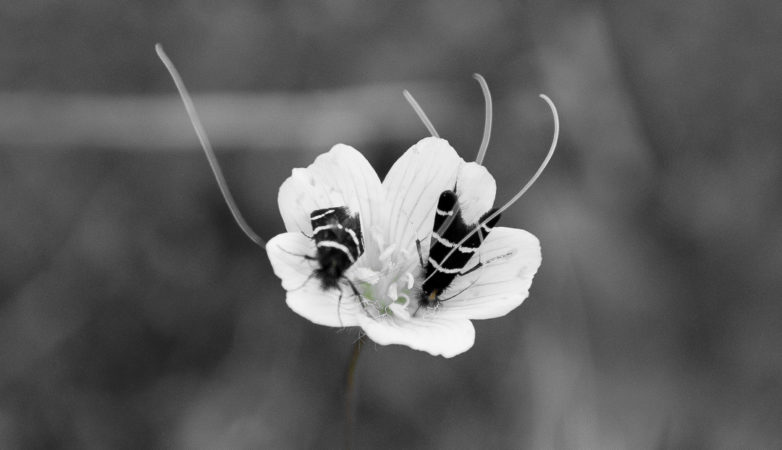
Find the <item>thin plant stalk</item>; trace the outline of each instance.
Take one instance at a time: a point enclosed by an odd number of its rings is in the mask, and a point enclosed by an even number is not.
[[[364,345],[366,340],[365,336],[360,336],[354,343],[348,364],[346,373],[345,396],[345,448],[348,449],[352,448],[353,438],[353,431],[354,419],[356,407],[355,402],[356,393],[355,382],[355,377],[357,365],[361,350]]]

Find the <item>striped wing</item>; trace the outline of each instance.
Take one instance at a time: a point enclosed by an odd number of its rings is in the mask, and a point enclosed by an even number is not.
[[[435,298],[447,288],[458,274],[464,271],[466,265],[499,220],[499,215],[486,224],[481,223],[497,209],[493,209],[482,215],[477,224],[466,224],[463,220],[456,193],[447,189],[440,196],[436,210],[429,255],[426,265],[425,278],[422,288],[422,299],[430,299]],[[476,226],[480,226],[480,230],[472,235],[462,245],[457,245],[467,234],[474,230]],[[446,260],[446,256],[453,248],[457,248]]]
[[[318,249],[318,254],[325,253],[330,255],[334,252],[343,253],[349,262],[348,266],[364,253],[364,247],[359,214],[351,215],[347,207],[333,207],[316,210],[312,212],[310,218],[313,231],[313,238]]]

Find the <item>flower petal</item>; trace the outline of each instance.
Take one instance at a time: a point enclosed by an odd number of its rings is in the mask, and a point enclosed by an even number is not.
[[[415,144],[396,161],[383,181],[383,185],[389,205],[388,239],[403,248],[408,248],[414,244],[416,238],[421,240],[423,244],[428,244],[428,237],[432,231],[435,207],[442,191],[454,188],[459,168],[463,161],[445,140],[428,136]]]
[[[487,319],[503,316],[520,305],[528,296],[532,280],[541,263],[541,254],[539,241],[535,236],[524,230],[502,227],[495,227],[481,247],[479,254],[480,258],[486,265],[465,276],[457,277],[443,296],[447,299],[435,313],[439,317],[448,318]],[[471,267],[479,261],[477,255],[467,264],[467,268]]]
[[[477,222],[482,215],[491,209],[494,203],[496,192],[496,183],[493,177],[485,167],[474,162],[470,162],[462,165],[459,171],[457,181],[457,192],[459,199],[459,203],[465,223],[472,224]]]
[[[382,201],[383,191],[380,181],[376,173],[364,156],[352,147],[342,144],[337,144],[328,152],[317,157],[313,163],[305,169],[294,169],[291,176],[279,187],[278,204],[287,231],[300,231],[310,235],[312,230],[310,222],[310,213],[317,209],[338,206],[347,206],[352,212],[359,212],[363,230],[368,230],[374,220],[373,206]]]
[[[398,344],[408,346],[413,349],[427,352],[435,356],[440,355],[449,358],[464,352],[471,348],[474,343],[475,331],[471,321],[464,319],[447,319],[440,316],[415,318],[411,320],[389,316],[374,319],[359,313],[359,324],[369,337],[375,342],[381,345]]]
[[[286,302],[293,311],[305,318],[315,323],[328,326],[339,327],[354,326],[358,324],[356,317],[361,307],[349,289],[342,292],[336,289],[325,291],[321,288],[318,280],[311,276],[316,263],[306,259],[303,255],[314,255],[315,249],[312,240],[298,232],[278,234],[267,243],[266,250],[273,268],[275,275],[281,279],[283,288],[287,291]]]
[[[322,183],[317,182],[309,170],[296,167],[292,172],[291,176],[284,181],[280,188],[278,196],[278,205],[286,230],[290,232],[300,232],[310,235],[312,231],[310,219],[310,213],[315,210],[345,203],[341,195]]]

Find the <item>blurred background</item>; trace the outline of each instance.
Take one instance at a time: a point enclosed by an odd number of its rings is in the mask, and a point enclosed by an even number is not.
[[[475,156],[481,138],[484,104],[473,72],[486,76],[495,98],[494,134],[485,164],[498,180],[498,203],[507,200],[528,180],[546,153],[553,129],[549,108],[536,95],[546,92],[561,109],[562,135],[558,152],[536,187],[503,218],[503,225],[527,229],[541,239],[544,260],[527,302],[504,318],[476,322],[476,345],[450,361],[398,346],[368,345],[359,361],[356,448],[777,448],[782,447],[782,279],[781,124],[782,114],[782,8],[778,1],[454,1],[358,2],[205,1],[133,2],[13,0],[0,5],[0,448],[339,448],[342,444],[342,384],[355,331],[316,326],[290,311],[265,254],[242,235],[225,206],[170,79],[152,48],[161,41],[188,83],[237,200],[248,221],[266,239],[284,230],[277,206],[277,190],[292,168],[305,166],[338,141],[360,148],[382,176],[405,149],[428,134],[400,93],[411,89],[442,135],[469,161]]]

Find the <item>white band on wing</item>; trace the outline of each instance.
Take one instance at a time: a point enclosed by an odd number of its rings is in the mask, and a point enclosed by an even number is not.
[[[443,273],[452,274],[456,274],[460,273],[462,269],[461,268],[451,269],[444,268],[441,266],[434,260],[430,257],[428,260],[429,264],[431,264],[435,269],[435,270]]]
[[[317,216],[311,217],[310,220],[313,221],[318,220],[322,218],[335,212],[334,208],[329,210]]]
[[[431,236],[439,243],[446,247],[451,248],[455,247],[456,244],[446,239],[434,231]],[[458,250],[463,253],[472,253],[476,252],[479,248],[472,247],[468,247],[463,245],[463,246],[458,247]]]
[[[357,249],[361,249],[361,245],[359,240],[355,231],[350,228],[346,228],[339,224],[336,223],[332,224],[323,225],[318,227],[313,230],[313,236],[320,232],[332,229],[341,229],[348,233],[351,237]]]
[[[317,247],[327,247],[334,248],[341,251],[347,255],[352,265],[355,261],[355,259],[352,255],[349,250],[345,245],[332,241],[321,241],[317,243]]]

